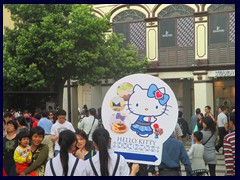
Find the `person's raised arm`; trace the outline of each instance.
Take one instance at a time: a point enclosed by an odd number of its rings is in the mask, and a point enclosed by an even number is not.
[[[139,164],[137,164],[133,163],[131,169],[130,176],[136,176],[136,175],[139,170]]]

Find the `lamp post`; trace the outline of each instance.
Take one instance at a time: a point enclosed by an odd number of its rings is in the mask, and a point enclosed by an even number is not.
[[[67,82],[67,94],[68,108],[68,121],[71,122],[71,99],[70,84],[70,79],[68,79]]]

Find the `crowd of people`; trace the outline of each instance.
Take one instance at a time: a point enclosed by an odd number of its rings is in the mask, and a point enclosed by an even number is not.
[[[162,158],[161,163],[157,166],[133,163],[128,163],[124,157],[114,152],[111,148],[111,138],[109,132],[101,125],[98,114],[95,108],[88,109],[86,105],[81,112],[81,119],[75,128],[66,118],[66,111],[62,109],[47,111],[42,111],[38,107],[33,115],[25,110],[23,113],[12,110],[3,113],[3,174],[7,176],[130,176],[150,176],[181,176],[181,164],[184,165],[187,176],[200,176],[205,175],[216,176],[216,168],[217,162],[216,153],[222,148],[225,159],[226,169],[226,175],[232,176],[235,175],[235,111],[231,112],[228,117],[228,107],[222,106],[216,120],[211,112],[211,106],[205,106],[205,114],[201,113],[200,107],[196,109],[196,114],[192,116],[190,128],[188,123],[183,117],[183,113],[179,110],[177,126],[172,134],[163,144]],[[192,144],[188,152],[186,149],[185,143],[191,140]]]

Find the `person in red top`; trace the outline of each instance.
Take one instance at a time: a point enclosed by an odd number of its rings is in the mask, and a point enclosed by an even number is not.
[[[232,131],[231,133],[227,134],[224,138],[224,153],[226,169],[226,175],[229,176],[235,176],[235,112],[233,113],[231,113],[229,123],[230,128]]]
[[[3,169],[3,176],[7,176],[7,174],[4,168]]]
[[[41,114],[37,114],[33,117],[37,120],[34,122],[32,127],[36,127],[38,123],[42,117]]]

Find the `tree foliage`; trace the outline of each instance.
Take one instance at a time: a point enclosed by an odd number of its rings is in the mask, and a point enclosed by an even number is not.
[[[5,6],[11,13],[11,17],[14,22],[14,29],[6,28],[4,36],[4,61],[3,65],[4,85],[4,90],[29,90],[40,89],[48,86],[52,83],[56,89],[62,89],[66,80],[71,79],[77,79],[82,84],[86,83],[95,84],[102,78],[113,78],[117,80],[125,75],[143,71],[148,65],[147,59],[139,61],[137,53],[131,46],[124,48],[122,44],[125,38],[113,34],[107,37],[105,33],[110,29],[109,16],[98,18],[94,16],[91,5],[75,4],[10,4]]]

